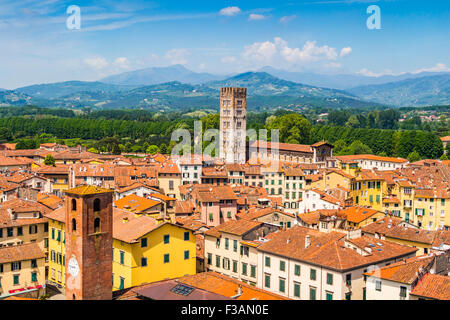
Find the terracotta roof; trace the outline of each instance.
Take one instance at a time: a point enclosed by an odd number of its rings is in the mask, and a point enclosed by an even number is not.
[[[149,195],[155,198],[159,199],[163,201],[175,201],[178,199],[171,197],[170,197],[160,193],[153,193]]]
[[[209,228],[206,224],[200,221],[200,214],[192,214],[194,215],[180,217],[176,217],[176,224],[180,225],[191,230],[196,231],[197,231],[202,228]]]
[[[351,240],[345,239],[345,234],[334,231],[327,233],[305,227],[295,226],[287,230],[273,233],[271,239],[257,248],[262,252],[266,252],[282,256],[320,266],[340,271],[349,270],[369,265],[390,259],[402,257],[414,253],[417,249],[378,239],[374,239],[366,236]],[[354,246],[361,248],[365,253],[364,255],[349,247],[350,242]],[[363,248],[372,245],[380,243],[382,246],[376,246],[370,253]],[[309,236],[310,245],[305,249],[305,242],[306,236]]]
[[[222,232],[236,235],[241,236],[246,233],[262,225],[264,223],[260,222],[251,220],[230,220],[226,222],[209,230],[205,232],[205,235],[211,235],[209,236],[219,237]]]
[[[437,231],[429,231],[421,229],[415,228],[411,228],[400,226],[396,226],[391,229],[385,233],[385,236],[391,238],[416,242],[427,244],[432,244],[437,234]]]
[[[191,200],[187,200],[185,201],[176,201],[175,204],[175,214],[190,214],[194,212],[194,205],[192,201]]]
[[[63,204],[63,200],[57,196],[53,194],[47,195],[48,194],[38,193],[37,198],[38,202],[50,208],[51,209],[55,209],[59,207],[59,206]]]
[[[126,209],[135,212],[142,212],[155,206],[161,203],[162,202],[150,199],[149,199],[132,194],[115,201],[114,204],[116,207],[122,209]]]
[[[238,198],[230,186],[217,186],[204,184],[200,185],[193,185],[193,191],[200,202],[218,202],[221,200],[237,200]]]
[[[42,251],[37,243],[26,243],[26,244],[10,246],[0,248],[0,263],[6,263],[20,261],[36,259],[45,258],[45,253]]]
[[[74,188],[66,190],[65,193],[68,194],[86,195],[95,194],[99,194],[115,192],[113,190],[99,187],[91,185],[81,185],[83,186],[78,186]]]
[[[150,217],[145,215],[136,215],[132,213],[125,210],[115,209],[117,210],[113,210],[113,238],[119,240],[129,243],[133,243],[137,242],[139,238],[156,229],[167,223],[158,223],[156,219]]]
[[[288,216],[292,218],[296,218],[294,214],[282,211],[282,210],[269,207],[265,208],[253,207],[246,212],[244,211],[239,213],[238,216],[240,219],[253,220],[254,220],[267,215],[276,213],[282,215]]]
[[[309,190],[317,193],[320,195],[320,199],[324,201],[338,205],[342,205],[342,201],[339,199],[323,191],[316,188],[311,189]]]
[[[240,300],[250,300],[254,299],[259,300],[289,300],[289,299],[281,296],[252,286],[224,275],[214,272],[204,272],[193,275],[184,276],[178,279],[179,282],[218,294],[229,297],[237,296],[238,288],[240,285],[243,293],[235,299]]]
[[[24,162],[19,160],[4,156],[0,155],[0,166],[20,166],[25,164]]]
[[[377,220],[376,222],[373,222],[361,228],[362,232],[364,233],[373,234],[377,233],[381,235],[384,235],[394,227],[396,227],[402,221],[400,218],[394,217],[385,217],[385,218]]]
[[[354,206],[355,207],[351,207],[341,210],[341,213],[347,217],[347,221],[354,223],[359,223],[371,217],[377,213],[379,213],[379,211],[369,208]]]
[[[442,137],[440,138],[442,142],[450,142],[450,136],[444,136],[446,137]]]
[[[444,300],[450,300],[450,277],[441,275],[433,274],[425,274],[422,278],[410,293],[412,295],[431,299]]]
[[[177,279],[168,279],[138,286],[118,291],[113,292],[113,299],[118,300],[139,300],[143,299],[160,300],[192,300],[196,301],[201,300],[230,300],[230,298],[211,292],[207,290],[189,286],[189,289],[193,289],[187,294],[177,293],[174,289],[180,284]]]
[[[261,140],[256,140],[249,146],[252,148],[265,149],[265,148],[269,149],[278,148],[279,150],[286,151],[290,151],[306,153],[313,153],[313,151],[311,145],[294,144],[282,143],[276,143],[268,142]]]
[[[65,206],[63,206],[45,215],[47,218],[61,222],[65,223]]]
[[[365,160],[379,161],[397,163],[404,163],[408,162],[408,160],[403,158],[385,157],[368,154],[362,154],[358,155],[351,155],[335,156],[335,158],[339,160],[344,162],[348,161]]]
[[[430,265],[434,258],[434,255],[422,255],[424,256],[415,257],[400,261],[373,271],[364,274],[370,276],[374,276],[381,279],[408,284],[412,284],[417,278],[419,269],[422,268],[426,268]]]
[[[68,176],[69,172],[69,165],[58,164],[54,166],[44,166],[38,169],[37,172],[41,174],[67,174]]]

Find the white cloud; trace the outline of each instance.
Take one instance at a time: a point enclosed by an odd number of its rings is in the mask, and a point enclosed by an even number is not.
[[[249,46],[246,46],[242,55],[245,59],[250,60],[254,60],[262,62],[268,62],[274,57],[277,52],[277,47],[275,43],[269,41],[265,41],[267,42],[255,43]]]
[[[170,60],[171,64],[179,64],[183,65],[187,64],[187,56],[190,54],[188,50],[186,49],[172,49],[168,51],[165,56],[166,59]]]
[[[448,72],[450,71],[450,67],[448,67],[443,63],[438,63],[434,66],[429,68],[425,68],[419,69],[415,71],[411,72],[412,73],[414,74],[424,72]]]
[[[235,6],[230,6],[232,7],[227,7],[220,10],[219,13],[220,15],[225,16],[234,16],[242,12],[240,8]]]
[[[85,58],[83,61],[85,64],[97,70],[103,69],[109,65],[108,61],[105,58],[101,57],[97,57],[93,58]]]
[[[253,13],[249,15],[249,19],[248,19],[249,21],[262,20],[266,19],[266,16],[259,14],[253,14]]]
[[[352,48],[350,47],[344,47],[346,48],[342,48],[340,52],[340,57],[343,57],[350,54],[352,52]]]
[[[280,18],[279,22],[280,20],[280,23],[286,24],[295,19],[296,19],[297,16],[295,15],[292,15],[288,16],[284,16],[281,18]]]
[[[336,60],[338,55],[335,48],[330,47],[326,45],[322,46],[316,46],[316,41],[306,41],[302,48],[290,48],[287,44],[287,42],[280,38],[275,38],[275,44],[276,42],[280,52],[286,61],[294,63],[311,62],[323,60]]]
[[[118,67],[124,69],[128,69],[130,68],[130,64],[129,60],[125,57],[119,57],[115,59],[113,64]]]
[[[366,68],[364,68],[357,72],[356,73],[358,74],[371,77],[379,77],[385,75],[399,75],[404,73],[402,73],[394,74],[390,69],[386,69],[382,72],[377,73],[369,70]]]

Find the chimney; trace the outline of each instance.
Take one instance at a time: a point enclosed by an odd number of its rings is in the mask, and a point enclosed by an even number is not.
[[[305,249],[309,247],[311,245],[310,236],[311,235],[306,235],[305,238]]]

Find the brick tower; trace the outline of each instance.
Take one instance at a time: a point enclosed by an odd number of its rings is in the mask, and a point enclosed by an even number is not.
[[[225,88],[221,88],[220,97],[220,158],[225,160],[228,163],[245,163],[246,153],[246,94],[247,88],[241,88],[227,87]]]
[[[66,275],[66,300],[112,300],[112,245],[113,241],[112,234],[113,219],[112,210],[112,190],[88,185],[84,185],[65,191],[66,223],[65,229],[66,233],[66,259],[65,263]]]

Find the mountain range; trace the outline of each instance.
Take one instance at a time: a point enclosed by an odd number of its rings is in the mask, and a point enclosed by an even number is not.
[[[390,79],[401,80],[378,84],[367,84],[381,79],[354,75],[321,75],[290,72],[278,70],[267,67],[259,72],[248,72],[227,77],[203,73],[196,73],[178,65],[162,68],[150,68],[124,73],[93,82],[79,81],[71,81],[27,86],[13,90],[0,90],[0,105],[16,105],[33,104],[49,107],[79,108],[83,107],[104,108],[134,108],[184,110],[192,108],[218,108],[219,91],[220,87],[229,86],[248,87],[248,109],[269,110],[275,107],[311,106],[334,107],[358,107],[383,105],[392,106],[418,106],[434,104],[450,104],[449,73],[425,74],[425,76],[413,75],[391,76],[384,76],[384,82]],[[342,90],[341,88],[351,83],[357,83],[361,85]],[[333,81],[342,85],[333,85]],[[330,86],[321,86],[326,82]],[[339,89],[329,89],[334,86]]]

